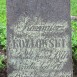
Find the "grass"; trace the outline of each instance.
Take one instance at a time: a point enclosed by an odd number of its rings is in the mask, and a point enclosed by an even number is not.
[[[6,0],[0,0],[0,23],[5,26],[6,26]]]
[[[3,69],[5,66],[5,64],[3,64],[4,59],[4,55],[1,55],[0,58],[0,69]]]
[[[72,32],[72,47],[73,59],[77,61],[77,21],[71,21],[71,26],[73,31]],[[69,0],[71,1],[70,5],[71,3],[71,15],[73,16],[77,16],[77,0]]]
[[[70,0],[71,4],[71,15],[73,15],[77,16],[77,0]]]
[[[5,40],[6,36],[6,0],[0,0],[0,45],[2,45],[6,46],[6,38]],[[3,55],[0,55],[0,70],[4,68],[6,66],[3,64],[4,56]]]

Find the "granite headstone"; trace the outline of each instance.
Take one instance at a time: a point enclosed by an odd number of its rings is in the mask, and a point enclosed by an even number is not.
[[[8,77],[73,77],[72,59],[71,42],[71,35],[70,18],[70,1],[68,0],[7,0],[7,52],[8,57],[7,62],[8,60],[7,65]]]

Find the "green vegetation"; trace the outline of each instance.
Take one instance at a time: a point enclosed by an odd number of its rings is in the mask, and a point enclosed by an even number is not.
[[[5,49],[6,47],[6,0],[0,0],[0,49],[3,49],[1,48]],[[1,51],[0,53],[0,70],[4,68],[5,66],[4,62],[3,64],[4,59],[4,55],[1,55]]]
[[[6,45],[6,0],[0,0],[0,46],[1,44],[4,48]]]
[[[5,64],[3,64],[4,59],[4,55],[1,55],[0,58],[0,70],[4,68],[5,66]]]
[[[77,61],[77,21],[71,21],[72,33],[72,47],[73,59]],[[73,16],[77,16],[77,0],[71,0],[71,15]]]
[[[0,24],[4,24],[1,26],[6,26],[6,0],[0,0]]]
[[[2,24],[0,24],[0,45],[4,48],[6,48],[6,26],[5,26]]]
[[[75,59],[77,62],[77,22],[73,21],[71,22],[72,26],[72,47],[73,59]]]
[[[71,15],[77,16],[77,0],[70,0],[71,2]]]

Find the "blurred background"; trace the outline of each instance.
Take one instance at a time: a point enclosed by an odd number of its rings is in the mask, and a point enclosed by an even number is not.
[[[7,61],[6,60],[6,22],[7,24],[6,19],[6,0],[0,0],[0,77],[7,77],[6,74],[6,65]],[[72,53],[73,63],[74,71],[74,75],[77,75],[77,0],[70,0],[70,6],[71,8],[70,9],[71,21],[72,35],[72,41],[71,39],[72,45]]]

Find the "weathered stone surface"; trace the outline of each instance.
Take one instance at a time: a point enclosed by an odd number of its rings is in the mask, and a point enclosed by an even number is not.
[[[8,54],[8,77],[73,77],[72,72],[72,64],[71,39],[70,19],[70,17],[69,0],[7,0],[7,18],[8,16],[7,23],[7,33],[8,31],[7,37],[7,41],[8,46],[7,48],[8,52],[7,56]]]

